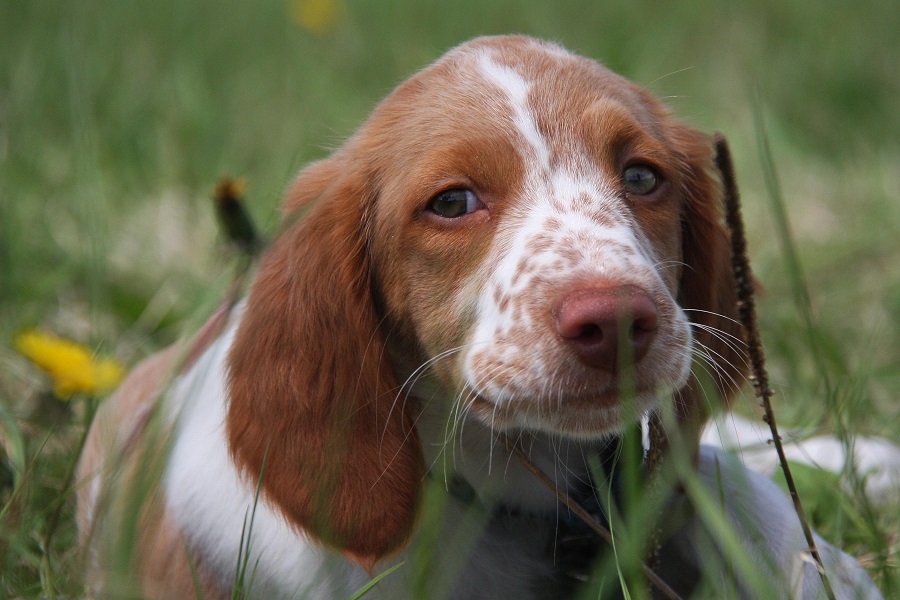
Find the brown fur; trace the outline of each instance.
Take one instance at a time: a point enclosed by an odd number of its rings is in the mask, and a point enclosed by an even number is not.
[[[261,478],[263,491],[291,520],[326,543],[368,564],[399,549],[412,531],[424,467],[408,406],[395,400],[398,386],[387,356],[372,295],[363,210],[368,192],[349,163],[339,170],[336,180],[316,181],[317,168],[294,183],[290,205],[302,204],[307,197],[319,199],[314,212],[278,238],[261,266],[230,356],[228,435],[235,461],[253,481]]]
[[[683,229],[683,260],[685,264],[680,285],[680,303],[691,321],[717,330],[717,336],[705,329],[695,328],[695,344],[701,352],[706,352],[718,367],[695,367],[690,383],[677,395],[676,406],[686,435],[698,441],[701,428],[708,417],[729,405],[745,380],[747,369],[743,330],[738,320],[736,288],[730,262],[730,246],[722,215],[722,183],[714,173],[712,137],[681,127],[673,127],[672,140],[683,157],[683,166],[686,183],[682,217]],[[709,372],[719,398],[701,389],[698,372]],[[722,401],[721,407],[713,404],[718,400]]]

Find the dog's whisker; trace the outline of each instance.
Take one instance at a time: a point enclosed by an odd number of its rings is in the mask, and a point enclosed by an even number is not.
[[[654,263],[652,267],[654,271],[660,272],[667,269],[676,268],[683,268],[687,266],[685,262],[678,260],[661,260]]]
[[[737,355],[745,355],[746,343],[738,337],[718,328],[703,324],[695,323],[691,323],[691,326],[699,329],[708,333],[730,349]]]
[[[695,357],[701,360],[701,364],[707,365],[708,369],[705,369],[709,377],[713,380],[717,378],[728,379],[730,376],[725,368],[719,362],[708,349],[695,348]],[[732,378],[731,383],[736,386],[736,383]]]
[[[392,413],[398,402],[405,400],[407,394],[403,391],[407,389],[411,390],[428,369],[433,367],[438,361],[445,359],[471,347],[474,344],[464,344],[444,351],[430,358],[421,364],[408,376],[400,387],[398,392],[390,408],[388,415],[388,422]]]
[[[722,335],[713,330],[708,333],[717,339],[724,345],[733,352],[737,359],[741,361],[745,369],[749,368],[749,363],[743,350],[737,347],[733,342],[726,338],[720,337]],[[705,347],[711,351],[715,352],[722,360],[726,362],[726,366],[734,367],[735,365],[728,361],[718,352],[712,350],[709,346],[698,341],[697,344]]]
[[[739,389],[744,384],[738,382],[727,367],[732,366],[728,362],[721,354],[706,346],[700,345],[700,347],[695,349],[696,354],[706,360],[719,376],[729,382],[735,389]]]
[[[741,325],[740,321],[737,318],[728,316],[718,312],[703,309],[691,308],[687,308],[683,307],[682,310],[687,313],[688,312],[696,312],[706,314],[720,318],[721,318],[730,322],[737,325]]]

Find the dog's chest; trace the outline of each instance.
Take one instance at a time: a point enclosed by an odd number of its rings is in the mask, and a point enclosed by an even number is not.
[[[404,563],[399,571],[387,576],[377,589],[386,598],[445,598],[453,600],[514,600],[564,599],[575,596],[581,582],[587,578],[600,547],[598,539],[582,524],[561,515],[523,513],[501,506],[488,510],[477,502],[452,496],[445,499],[437,519],[425,514],[423,523],[409,549],[396,561]]]

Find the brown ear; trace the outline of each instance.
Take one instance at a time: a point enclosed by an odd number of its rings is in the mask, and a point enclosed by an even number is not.
[[[261,476],[262,493],[307,534],[369,566],[400,549],[408,538],[414,525],[425,464],[406,399],[397,397],[399,389],[387,355],[372,296],[364,207],[372,202],[369,182],[337,157],[307,168],[292,186],[287,202],[286,229],[276,238],[261,265],[228,359],[230,403],[226,420],[231,453],[248,480],[255,484]],[[309,214],[293,221],[290,212],[315,200]]]
[[[722,210],[723,188],[713,169],[713,145],[710,137],[686,128],[676,128],[675,142],[684,159],[685,194],[682,218],[683,269],[680,290],[680,302],[693,326],[694,340],[694,369],[688,385],[680,392],[676,402],[679,420],[684,424],[687,435],[698,436],[700,429],[709,416],[718,410],[717,402],[727,407],[745,380],[747,365],[745,340],[742,328],[738,320],[736,288],[731,265],[731,250],[728,233],[724,225]],[[701,388],[701,381],[714,383],[714,389]]]

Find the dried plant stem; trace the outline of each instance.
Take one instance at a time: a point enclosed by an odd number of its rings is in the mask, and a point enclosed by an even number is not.
[[[554,493],[561,502],[608,544],[613,545],[613,539],[611,533],[565,492],[557,487],[537,466],[533,464],[521,449],[517,446],[503,433],[498,433],[498,439],[507,449],[512,454],[537,478],[550,490]],[[649,567],[645,563],[641,563],[642,571],[652,585],[666,598],[677,600],[681,597],[673,590]]]
[[[835,596],[825,572],[824,566],[802,506],[786,457],[770,400],[773,393],[769,386],[764,353],[758,329],[755,307],[753,278],[747,254],[747,247],[739,199],[730,152],[723,135],[717,134],[715,139],[716,163],[723,179],[725,195],[725,215],[727,224],[731,233],[732,263],[737,289],[739,318],[745,330],[750,361],[753,373],[750,377],[764,412],[764,420],[769,426],[772,438],[793,504],[801,525],[810,553],[815,561],[827,595],[830,599],[834,600]]]
[[[652,412],[648,419],[648,431],[649,445],[644,463],[646,471],[646,481],[651,494],[657,494],[661,493],[660,479],[655,475],[663,458],[667,453],[669,448],[668,440],[658,412]],[[661,506],[653,516],[654,520],[647,546],[646,564],[652,569],[658,569],[662,537],[661,524],[663,515]]]
[[[648,476],[652,475],[656,470],[659,464],[668,451],[668,440],[658,412],[652,412],[649,416],[648,422],[649,436],[649,446],[645,463]]]

